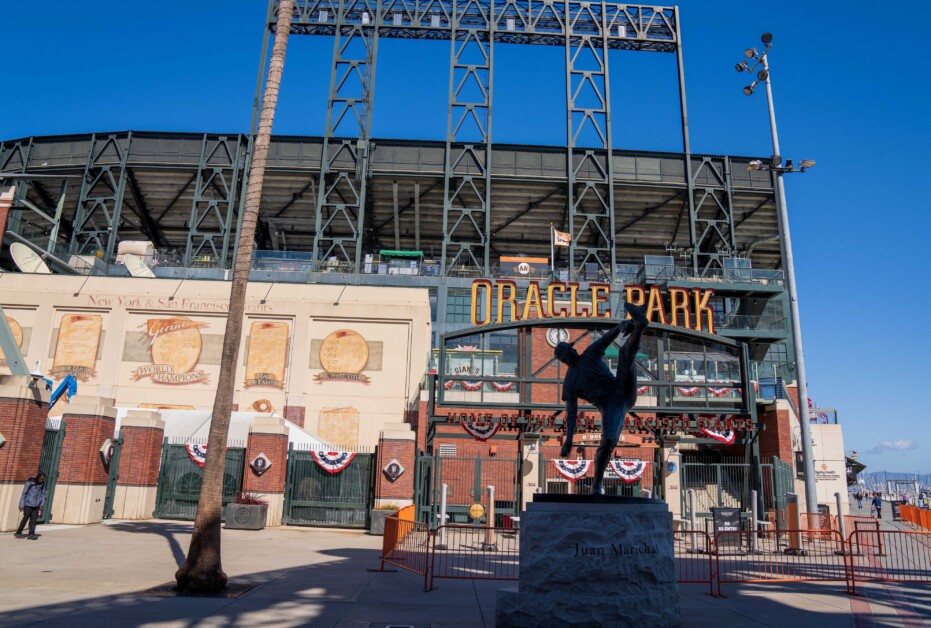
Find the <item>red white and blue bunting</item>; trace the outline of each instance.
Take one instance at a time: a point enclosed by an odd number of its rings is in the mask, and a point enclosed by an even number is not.
[[[483,385],[483,381],[468,381],[462,380],[461,384],[463,388],[469,391],[477,391],[481,389]]]
[[[500,423],[484,423],[474,424],[467,422],[462,422],[461,424],[464,430],[479,441],[486,441],[494,436],[500,427]]]
[[[501,392],[506,392],[510,391],[514,388],[515,382],[475,381],[448,379],[444,382],[443,386],[445,390],[451,390],[458,384],[462,389],[473,392],[482,390],[484,384],[489,384],[494,391]]]
[[[637,389],[637,393],[638,395],[642,395],[646,393],[650,387],[646,386],[639,386]]]
[[[702,434],[727,445],[730,445],[734,443],[736,439],[736,432],[732,430],[722,431],[717,431],[705,429],[702,429]]]
[[[492,386],[495,391],[502,392],[506,392],[511,390],[514,386],[514,382],[505,382],[501,383],[497,382],[491,382]]]
[[[552,461],[557,470],[562,476],[571,481],[575,482],[585,476],[592,463],[592,460],[577,460],[553,459]]]
[[[316,450],[312,450],[311,453],[316,463],[323,469],[332,474],[338,473],[348,467],[356,453],[334,451]]]
[[[206,456],[207,445],[202,445],[190,443],[185,444],[185,448],[189,456],[194,463],[201,467],[204,467]]]
[[[697,387],[686,387],[678,386],[677,388],[679,392],[685,396],[694,396],[699,392],[700,388],[696,386]]]
[[[610,468],[624,481],[628,483],[634,482],[640,479],[645,472],[648,462],[640,460],[613,459],[609,461]]]

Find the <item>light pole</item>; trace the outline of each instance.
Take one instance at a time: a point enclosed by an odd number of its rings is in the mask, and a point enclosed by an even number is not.
[[[773,155],[769,167],[758,161],[751,162],[747,169],[768,169],[776,172],[777,211],[790,309],[790,321],[796,360],[798,403],[802,453],[805,475],[805,490],[806,504],[809,512],[817,512],[817,494],[811,436],[807,386],[794,266],[783,174],[797,171],[790,159],[783,167],[778,137],[767,54],[772,46],[772,34],[764,33],[761,38],[765,48],[762,53],[750,47],[744,52],[745,60],[736,65],[737,72],[756,72],[756,79],[742,90],[749,97],[760,82],[765,83],[773,148]],[[814,165],[814,161],[807,160],[800,162],[800,173]],[[749,61],[756,61],[751,68]]]

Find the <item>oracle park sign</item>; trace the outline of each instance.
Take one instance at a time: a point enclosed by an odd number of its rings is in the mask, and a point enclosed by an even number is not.
[[[584,318],[609,319],[613,316],[609,305],[612,296],[610,284],[589,283],[589,295],[582,299],[580,295],[580,284],[576,282],[550,282],[543,288],[538,281],[529,281],[521,302],[516,282],[509,280],[476,279],[471,286],[471,323],[475,326],[536,319]],[[664,290],[657,286],[626,285],[624,289],[625,302],[644,307],[647,319],[654,323],[691,330],[715,334],[714,315],[710,302],[714,291],[710,289],[691,289],[671,287]]]

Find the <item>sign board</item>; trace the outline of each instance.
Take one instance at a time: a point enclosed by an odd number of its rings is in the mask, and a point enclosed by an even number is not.
[[[738,508],[721,507],[711,507],[714,536],[718,546],[735,546],[739,547],[741,544],[741,535],[725,535],[718,539],[718,534],[722,532],[737,532],[741,530],[740,511]]]
[[[793,553],[801,551],[801,542],[799,530],[800,528],[800,517],[798,501],[798,495],[794,493],[786,492],[786,507],[787,529],[793,530],[789,534],[789,546],[787,552]]]
[[[830,513],[830,509],[828,505],[826,504],[818,504],[817,506],[817,510],[818,514],[825,515],[829,515]]]
[[[901,514],[900,510],[901,504],[897,502],[892,502],[891,504],[893,520],[896,521],[901,521]]]
[[[797,479],[805,480],[805,468],[803,455],[803,451],[795,451],[794,453],[796,476]]]

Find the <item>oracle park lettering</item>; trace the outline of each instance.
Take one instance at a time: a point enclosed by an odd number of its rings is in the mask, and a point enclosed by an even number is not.
[[[579,293],[579,282],[550,282],[543,289],[537,281],[529,281],[522,305],[518,303],[518,288],[515,281],[478,279],[473,281],[471,288],[471,323],[476,326],[534,319],[585,318],[611,318],[612,311],[608,306],[611,296],[610,284],[589,283],[590,298],[581,299]],[[657,286],[624,286],[625,302],[644,307],[647,319],[652,322],[715,334],[714,315],[710,302],[714,291],[710,289],[691,289],[671,287],[664,291]]]

